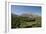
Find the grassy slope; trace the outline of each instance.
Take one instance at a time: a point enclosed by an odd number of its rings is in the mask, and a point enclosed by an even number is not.
[[[41,27],[41,17],[40,16],[35,18],[35,21],[33,21],[29,19],[27,19],[28,17],[16,16],[13,17],[12,15],[12,19],[11,17],[12,21],[11,25],[12,27],[13,28],[23,28],[34,27]]]

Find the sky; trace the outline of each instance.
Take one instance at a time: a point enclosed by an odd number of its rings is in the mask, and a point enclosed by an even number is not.
[[[14,14],[20,15],[24,13],[31,13],[39,15],[41,15],[41,6],[28,6],[16,5],[11,5],[11,12]]]

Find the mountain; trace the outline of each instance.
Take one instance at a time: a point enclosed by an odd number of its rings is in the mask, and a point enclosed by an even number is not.
[[[20,15],[12,14],[11,13],[12,18],[11,16],[11,27],[14,28],[24,28],[35,27],[41,27],[41,17],[38,17],[40,16],[35,14],[29,13],[24,13]]]
[[[20,16],[32,18],[39,17],[39,15],[27,13],[23,13],[25,14],[21,14]]]

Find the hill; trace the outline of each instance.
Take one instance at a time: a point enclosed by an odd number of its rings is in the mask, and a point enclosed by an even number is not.
[[[11,28],[28,28],[37,27],[41,27],[41,16],[40,16],[33,14],[20,14],[22,15],[11,14]]]

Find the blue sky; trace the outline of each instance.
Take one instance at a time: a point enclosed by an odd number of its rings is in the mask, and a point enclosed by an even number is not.
[[[24,13],[33,13],[39,15],[41,15],[41,6],[27,6],[15,5],[11,5],[11,12],[15,14],[20,15]]]

